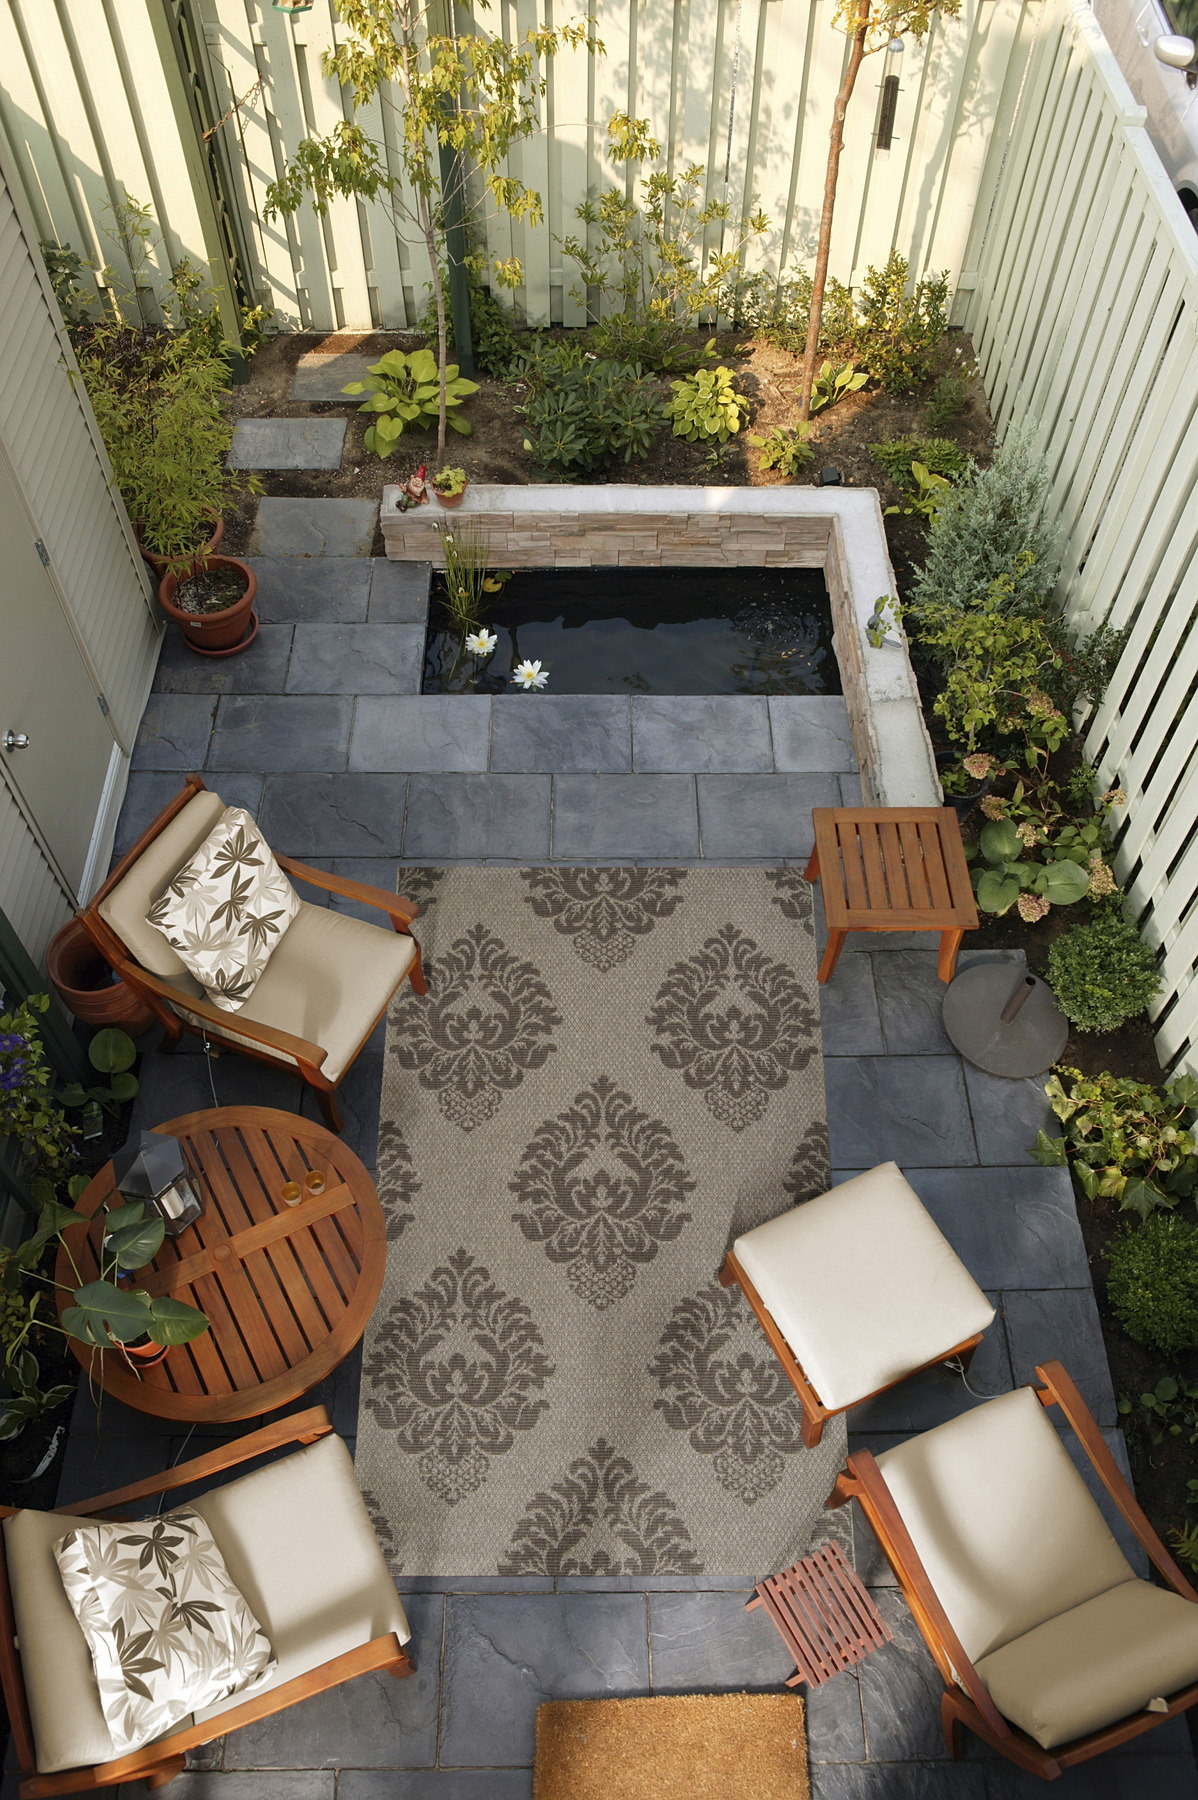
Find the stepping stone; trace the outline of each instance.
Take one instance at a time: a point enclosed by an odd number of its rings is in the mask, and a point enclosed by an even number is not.
[[[250,556],[370,557],[378,511],[378,502],[367,500],[267,496],[259,500],[256,521],[249,548]],[[345,421],[328,421],[342,426]]]
[[[239,421],[234,430],[228,461],[230,468],[264,470],[336,470],[340,468],[347,420],[334,418],[289,419],[285,418],[251,418]]]
[[[347,405],[356,403],[354,397],[345,395],[342,391],[347,384],[364,380],[372,364],[378,361],[377,357],[351,352],[328,354],[309,352],[301,357],[297,367],[290,398],[298,402],[339,402]]]

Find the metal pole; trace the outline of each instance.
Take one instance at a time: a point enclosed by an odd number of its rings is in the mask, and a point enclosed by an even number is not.
[[[443,144],[439,150],[446,250],[456,361],[461,375],[472,380],[475,374],[469,304],[469,290],[466,264],[467,246],[464,197],[464,173],[460,153]]]

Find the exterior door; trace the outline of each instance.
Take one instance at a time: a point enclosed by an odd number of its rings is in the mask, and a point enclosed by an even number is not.
[[[34,534],[5,463],[0,458],[0,756],[4,776],[32,818],[74,894],[78,893],[114,743],[113,736],[53,585],[37,551]],[[27,736],[27,748],[6,748],[8,733]]]

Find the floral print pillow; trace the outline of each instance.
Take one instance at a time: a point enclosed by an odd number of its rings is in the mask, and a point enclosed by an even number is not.
[[[105,1718],[118,1756],[160,1736],[181,1719],[267,1678],[277,1667],[272,1646],[230,1578],[205,1520],[193,1510],[181,1509],[151,1522],[102,1523],[77,1529],[52,1545],[67,1596],[88,1643]]]
[[[191,860],[172,879],[147,912],[147,922],[159,929],[216,1006],[236,1012],[248,999],[284,932],[299,912],[300,900],[247,812],[230,806]]]

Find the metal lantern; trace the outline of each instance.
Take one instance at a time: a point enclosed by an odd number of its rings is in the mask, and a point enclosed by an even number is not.
[[[197,1183],[188,1172],[180,1143],[176,1138],[153,1131],[144,1131],[129,1140],[113,1157],[114,1178],[122,1199],[129,1203],[142,1202],[162,1218],[166,1234],[176,1238],[204,1212],[203,1199]]]

